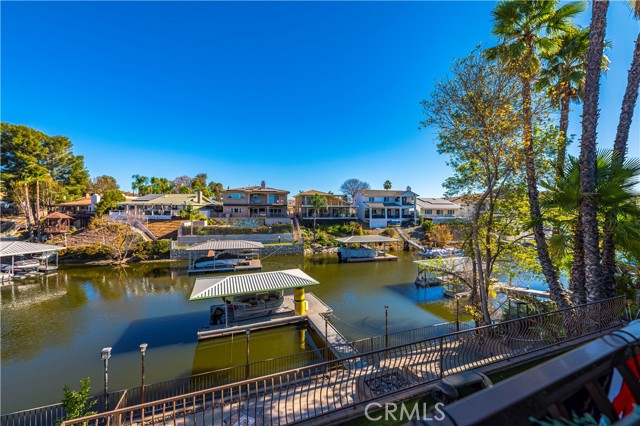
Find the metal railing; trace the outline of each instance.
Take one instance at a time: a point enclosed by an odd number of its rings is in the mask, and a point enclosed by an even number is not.
[[[403,345],[396,346],[248,380],[104,413],[64,422],[61,426],[146,423],[161,425],[171,424],[214,425],[241,422],[243,417],[252,417],[258,424],[269,425],[295,424],[314,419],[438,380],[444,376],[516,357],[579,338],[595,334],[621,325],[625,301],[622,296],[593,303],[458,332]]]

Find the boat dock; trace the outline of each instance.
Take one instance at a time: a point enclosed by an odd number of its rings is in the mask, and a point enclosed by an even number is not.
[[[393,261],[398,259],[398,257],[396,256],[385,253],[379,253],[376,257],[368,258],[346,258],[342,261],[345,263],[370,262],[383,261]]]
[[[521,296],[536,297],[549,299],[551,294],[547,291],[544,291],[518,287],[510,286],[507,284],[499,283],[494,285],[495,290],[503,293],[508,295]]]
[[[194,274],[212,272],[224,272],[245,271],[258,270],[262,269],[261,259],[251,259],[242,262],[235,265],[227,265],[207,267],[197,268],[191,269],[187,272],[190,274]]]

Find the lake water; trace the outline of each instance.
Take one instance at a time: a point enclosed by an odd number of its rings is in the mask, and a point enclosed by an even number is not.
[[[103,382],[103,366],[100,356],[101,348],[109,346],[113,348],[109,366],[109,390],[140,386],[140,343],[148,343],[145,366],[146,383],[154,383],[244,363],[246,355],[245,336],[197,343],[196,330],[208,324],[210,301],[188,301],[195,277],[185,275],[182,265],[168,262],[131,265],[127,267],[62,267],[56,275],[1,288],[1,411],[5,413],[60,402],[64,384],[77,388],[81,378],[90,376],[93,393],[101,393]],[[420,327],[455,320],[449,301],[444,300],[442,287],[420,288],[413,284],[417,271],[410,253],[400,252],[398,262],[339,264],[336,256],[273,256],[263,259],[264,272],[298,267],[321,283],[310,290],[334,309],[333,322],[350,341],[385,333],[385,305],[389,305],[389,332]],[[299,327],[292,326],[251,333],[251,361],[305,351],[315,347],[312,338]]]

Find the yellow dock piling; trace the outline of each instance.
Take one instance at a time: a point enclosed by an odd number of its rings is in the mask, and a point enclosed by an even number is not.
[[[294,298],[295,314],[301,316],[306,314],[305,292],[304,288],[294,288]]]

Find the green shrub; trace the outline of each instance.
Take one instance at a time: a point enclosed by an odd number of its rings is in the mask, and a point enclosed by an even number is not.
[[[388,237],[394,237],[395,235],[395,230],[391,228],[387,228],[381,232],[381,235]]]
[[[423,230],[428,233],[432,231],[434,227],[434,224],[432,220],[424,219],[423,218],[422,226]]]
[[[60,256],[66,258],[71,258],[71,257],[83,260],[112,259],[112,253],[110,249],[106,246],[99,243],[94,243],[94,244],[86,246],[68,248],[60,252]]]
[[[136,243],[132,250],[132,256],[144,260],[169,259],[171,240],[157,240],[155,241],[145,241]]]
[[[57,425],[61,424],[63,420],[70,420],[95,414],[95,411],[90,411],[92,407],[96,404],[96,401],[89,402],[89,395],[91,391],[89,377],[86,377],[80,380],[80,390],[78,391],[70,389],[66,384],[63,389],[64,395],[62,400],[62,404],[65,410],[66,414],[65,418],[56,422]]]

